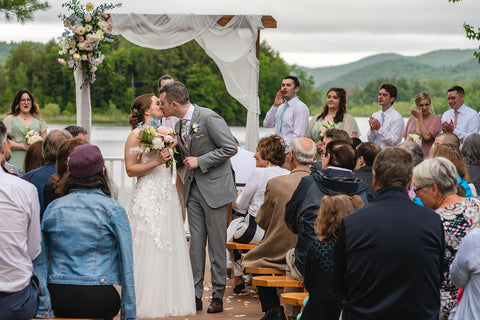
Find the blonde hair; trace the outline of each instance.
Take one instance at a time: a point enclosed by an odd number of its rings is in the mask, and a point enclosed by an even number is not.
[[[411,107],[417,107],[418,109],[418,106],[422,100],[428,100],[430,104],[430,109],[432,114],[435,114],[433,106],[431,96],[426,92],[422,91],[418,93],[417,93],[414,100],[414,105]]]
[[[327,196],[323,197],[321,206],[318,213],[315,223],[315,231],[319,239],[321,240],[332,237],[336,239],[343,217],[355,210],[363,206],[363,203],[361,199],[358,195],[350,196],[342,194],[337,195]]]

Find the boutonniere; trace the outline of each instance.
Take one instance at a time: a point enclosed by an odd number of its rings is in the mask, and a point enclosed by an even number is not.
[[[191,131],[194,131],[192,132],[197,133],[198,131],[201,127],[201,125],[196,123],[193,123],[191,126]]]

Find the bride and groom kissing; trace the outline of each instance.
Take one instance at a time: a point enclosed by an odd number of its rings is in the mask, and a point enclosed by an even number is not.
[[[129,211],[133,242],[135,285],[138,317],[161,317],[191,315],[202,309],[203,284],[205,269],[207,240],[210,261],[212,285],[212,300],[206,312],[215,313],[223,311],[223,299],[226,283],[226,234],[229,204],[236,199],[235,183],[229,158],[236,154],[237,149],[234,137],[223,118],[210,109],[200,107],[190,103],[187,87],[175,80],[159,88],[160,99],[152,95],[145,95],[137,98],[132,105],[132,113],[129,120],[133,130],[127,139],[125,150],[125,163],[129,176],[138,176]],[[187,169],[184,182],[184,203],[187,208],[190,231],[190,239],[189,260],[187,254],[187,246],[183,230],[181,211],[175,186],[171,183],[170,170],[164,165],[172,156],[167,149],[143,154],[138,158],[128,151],[138,143],[138,126],[140,122],[146,123],[155,114],[167,117],[174,116],[179,118],[175,130],[182,159]]]

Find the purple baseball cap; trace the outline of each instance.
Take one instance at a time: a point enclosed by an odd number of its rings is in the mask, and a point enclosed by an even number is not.
[[[69,172],[72,177],[79,178],[85,178],[93,176],[99,173],[103,170],[104,166],[104,160],[102,156],[101,152],[97,145],[86,144],[84,145],[80,145],[75,147],[68,158],[68,162],[67,163]]]

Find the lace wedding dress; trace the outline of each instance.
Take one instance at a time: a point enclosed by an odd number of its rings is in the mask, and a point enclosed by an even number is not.
[[[155,168],[146,175],[138,178],[134,189],[128,214],[131,226],[133,243],[135,290],[137,309],[137,317],[150,318],[191,315],[196,314],[193,277],[183,225],[180,204],[175,186],[172,182],[171,169],[161,164]],[[142,155],[142,163],[147,162],[157,156],[158,150]]]

